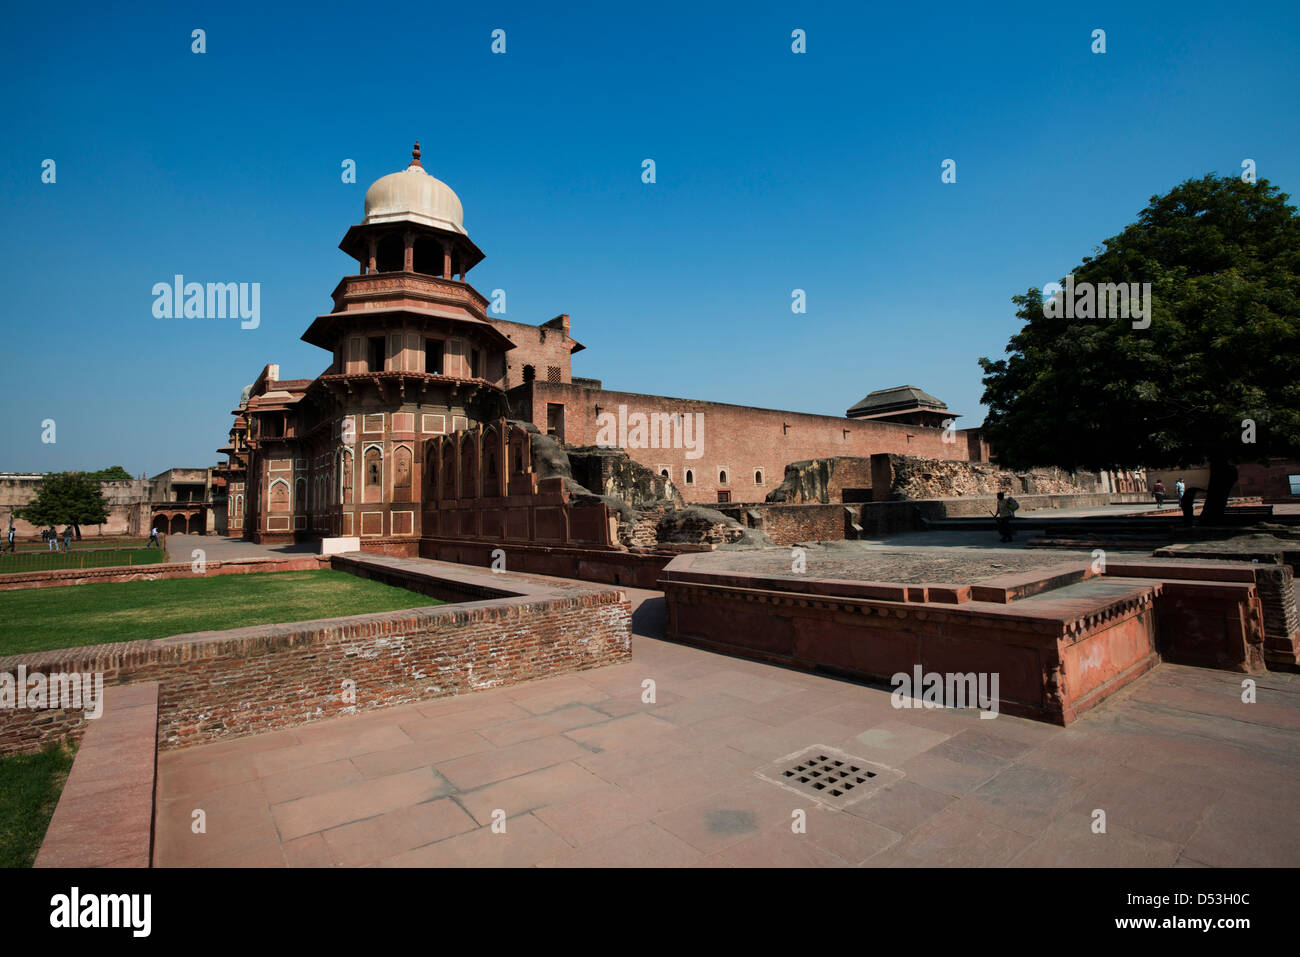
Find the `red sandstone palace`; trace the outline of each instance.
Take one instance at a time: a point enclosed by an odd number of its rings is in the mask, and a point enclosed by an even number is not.
[[[339,247],[358,262],[359,272],[344,277],[333,292],[334,310],[314,319],[302,338],[331,354],[330,365],[315,379],[281,379],[278,366],[268,364],[243,396],[217,478],[227,486],[226,532],[268,543],[331,536],[361,537],[368,547],[413,552],[423,534],[460,534],[469,537],[544,538],[533,523],[553,521],[537,494],[562,507],[567,500],[563,485],[533,474],[528,435],[550,435],[566,446],[618,446],[655,476],[664,497],[686,503],[760,502],[781,483],[786,464],[810,459],[894,453],[960,461],[987,462],[989,451],[977,430],[956,430],[943,402],[909,385],[870,394],[841,418],[608,390],[599,381],[571,376],[571,356],[585,347],[572,337],[568,314],[533,326],[492,316],[487,299],[465,280],[468,272],[485,257],[464,229],[461,202],[451,189],[423,169],[417,143],[409,167],[376,180],[366,193],[363,220],[348,229]],[[447,513],[471,499],[501,504],[500,520],[465,517],[463,526],[448,529]],[[508,506],[531,507],[530,518],[511,517]],[[603,530],[590,541],[610,542]]]

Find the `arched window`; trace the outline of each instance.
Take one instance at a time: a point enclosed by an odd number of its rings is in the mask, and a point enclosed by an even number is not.
[[[764,480],[763,477],[763,472],[760,470],[756,470],[754,474],[754,481],[755,485],[762,485]]]
[[[523,368],[523,381],[526,383],[534,381],[536,377],[536,371],[534,366],[530,364],[526,364]]]
[[[377,271],[383,272],[394,271],[400,271],[404,268],[405,248],[402,236],[391,234],[380,240],[377,247],[376,260]]]
[[[660,475],[666,479],[670,479],[670,473],[668,469],[662,469]]]
[[[694,484],[694,475],[693,470],[687,469],[685,473],[685,484],[690,485]]]
[[[440,243],[429,237],[420,237],[415,240],[413,251],[413,268],[415,272],[433,276],[442,276],[444,261],[443,250]]]
[[[725,485],[728,484],[728,478],[726,470],[720,470],[718,478],[719,484]]]

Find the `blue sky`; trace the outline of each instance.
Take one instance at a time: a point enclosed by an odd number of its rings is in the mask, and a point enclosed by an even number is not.
[[[354,263],[336,248],[373,180],[407,165],[412,140],[421,140],[425,167],[459,193],[469,234],[488,256],[468,277],[479,290],[506,289],[509,320],[536,323],[567,311],[583,344],[573,370],[613,388],[838,415],[871,390],[910,382],[939,396],[971,426],[982,420],[979,356],[999,357],[1017,325],[1010,296],[1059,278],[1132,219],[1152,195],[1205,172],[1238,173],[1245,158],[1291,195],[1300,194],[1300,4],[1282,3],[909,4],[153,4],[11,8],[0,44],[4,136],[0,137],[0,274],[4,289],[0,472],[122,466],[135,473],[216,463],[240,390],[270,361],[288,378],[319,375],[329,356],[298,338]],[[194,281],[261,282],[261,322],[155,319],[151,286],[179,272]],[[808,313],[791,313],[792,289],[807,290]],[[957,183],[940,183],[941,162],[957,160]],[[506,30],[506,54],[490,53],[492,29]],[[791,53],[793,29],[807,31],[807,54]],[[207,53],[191,53],[192,29],[206,30]],[[657,183],[641,183],[642,159],[656,160]],[[357,184],[340,181],[343,160],[357,161]],[[41,183],[41,162],[56,160],[57,182]],[[57,442],[41,443],[44,419],[56,420]],[[1106,53],[1090,52],[1095,28],[1106,30]]]

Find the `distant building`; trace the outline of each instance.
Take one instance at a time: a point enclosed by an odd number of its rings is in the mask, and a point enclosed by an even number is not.
[[[960,415],[949,412],[945,403],[915,386],[906,385],[871,392],[846,412],[848,418],[895,422],[937,428],[947,428]]]
[[[100,488],[108,507],[108,520],[97,526],[83,526],[82,535],[146,536],[152,527],[168,533],[207,534],[220,531],[217,526],[216,491],[213,478],[216,469],[205,468],[172,468],[150,478],[100,482]],[[45,475],[36,473],[0,473],[0,520],[6,528],[12,512],[34,501]],[[14,517],[15,533],[22,538],[40,534],[41,529]]]

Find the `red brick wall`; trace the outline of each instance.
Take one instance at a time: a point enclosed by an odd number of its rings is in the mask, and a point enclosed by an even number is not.
[[[846,505],[838,504],[803,504],[793,505],[763,504],[759,505],[721,506],[717,509],[748,527],[757,528],[764,532],[778,545],[789,545],[799,542],[845,540]],[[762,524],[753,523],[750,512],[757,513]],[[847,507],[856,520],[857,510],[852,505]]]
[[[745,407],[727,404],[587,388],[580,385],[553,385],[538,381],[513,395],[520,415],[528,415],[538,428],[545,432],[547,402],[565,404],[565,443],[576,445],[596,445],[598,410],[617,415],[619,404],[631,412],[704,414],[702,457],[689,459],[684,449],[627,449],[631,458],[657,471],[667,466],[671,479],[689,503],[716,503],[719,489],[727,489],[736,502],[760,502],[782,482],[786,463],[828,456],[868,457],[875,453],[888,452],[968,461],[970,444],[965,431],[957,433],[957,442],[943,443],[943,429]],[[685,470],[694,470],[694,485],[685,484]],[[719,484],[719,470],[727,469],[727,485]],[[763,471],[763,484],[755,483],[755,470]]]
[[[13,656],[0,659],[0,670],[13,674],[21,663],[33,672],[103,673],[105,687],[141,681],[159,682],[159,748],[169,749],[298,725],[318,719],[463,693],[628,659],[630,606],[622,591],[589,592],[570,596],[538,598],[502,598],[485,602],[226,631]],[[0,710],[0,753],[37,750],[52,738],[85,730],[80,712]],[[343,679],[356,681],[356,704],[343,701]]]
[[[548,378],[548,368],[553,367],[559,369],[560,381],[565,384],[571,381],[571,351],[575,342],[559,329],[511,322],[489,315],[493,324],[515,344],[515,348],[505,352],[506,371],[505,378],[506,389],[524,384],[524,365],[534,366],[536,380],[545,383]],[[541,411],[543,431],[545,424],[545,410],[544,405]]]
[[[1300,462],[1292,460],[1278,460],[1266,465],[1251,463],[1244,463],[1238,466],[1238,482],[1232,493],[1235,496],[1258,496],[1265,500],[1284,501],[1300,501],[1300,496],[1292,495],[1290,490],[1289,475],[1300,474]]]

